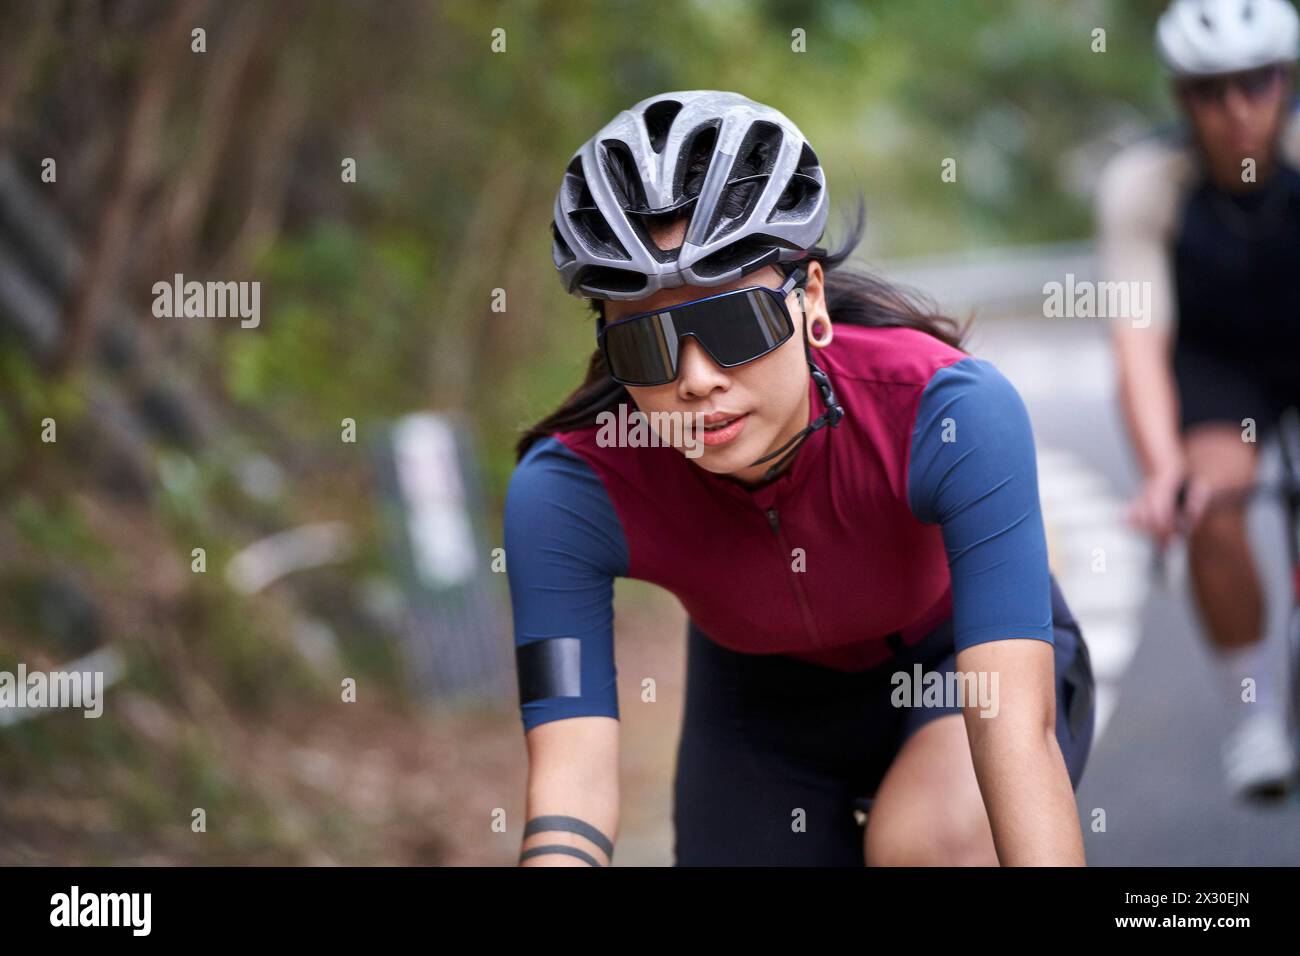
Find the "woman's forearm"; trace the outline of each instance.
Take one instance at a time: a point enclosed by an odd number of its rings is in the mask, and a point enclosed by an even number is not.
[[[607,717],[564,719],[539,726],[528,732],[529,766],[526,825],[538,830],[524,837],[521,848],[521,866],[609,866],[619,824],[618,721]]]
[[[1048,728],[1040,734],[972,733],[972,755],[989,819],[999,860],[1005,866],[1081,866],[1086,864],[1077,806],[1067,770],[1052,728]]]

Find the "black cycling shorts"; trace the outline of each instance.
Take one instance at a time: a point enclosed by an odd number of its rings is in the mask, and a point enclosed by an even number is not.
[[[882,664],[861,672],[847,673],[781,655],[744,654],[722,647],[689,623],[685,711],[674,788],[675,865],[863,865],[864,832],[853,811],[875,792],[905,741],[929,721],[961,711],[957,708],[895,708],[891,675],[921,662],[924,672],[956,670],[951,619]],[[1094,685],[1087,647],[1054,579],[1051,584],[1057,690],[1056,734],[1073,784],[1077,788],[1091,744],[1094,722]],[[796,832],[792,825],[797,807],[804,811],[804,832]]]
[[[1179,339],[1174,349],[1173,366],[1180,402],[1180,425],[1183,432],[1197,425],[1212,422],[1226,423],[1240,429],[1245,418],[1256,422],[1256,438],[1261,441],[1275,428],[1284,410],[1290,406],[1300,406],[1300,366],[1292,368],[1284,361],[1248,361],[1229,352],[1214,352]]]

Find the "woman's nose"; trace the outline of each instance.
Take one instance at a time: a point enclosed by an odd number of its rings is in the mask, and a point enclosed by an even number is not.
[[[686,395],[703,395],[725,383],[727,379],[725,371],[717,365],[694,337],[689,335],[683,337],[679,355],[678,382],[679,392]]]

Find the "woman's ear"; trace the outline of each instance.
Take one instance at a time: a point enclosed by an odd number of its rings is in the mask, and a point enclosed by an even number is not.
[[[807,265],[807,275],[802,292],[802,301],[806,330],[810,339],[814,338],[811,334],[814,325],[820,322],[825,329],[830,327],[830,319],[826,299],[824,282],[825,274],[820,262],[813,260]]]

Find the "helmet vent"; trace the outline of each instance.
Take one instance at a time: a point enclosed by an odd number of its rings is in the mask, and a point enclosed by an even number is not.
[[[563,187],[567,204],[573,208],[584,208],[594,206],[594,201],[587,184],[580,157],[575,157],[566,170]]]
[[[758,120],[751,125],[737,152],[737,158],[730,171],[727,183],[717,205],[710,227],[709,240],[713,241],[733,231],[749,217],[775,164],[784,134],[779,126]]]
[[[764,265],[778,261],[782,246],[789,245],[772,236],[754,234],[731,244],[697,262],[693,269],[700,277],[711,278],[727,274],[738,270],[742,275],[751,273]]]
[[[679,164],[676,172],[677,184],[675,195],[684,198],[697,198],[700,194],[710,166],[717,137],[717,124],[710,124],[694,133],[682,154],[684,158]]]
[[[643,116],[651,147],[655,153],[662,153],[664,147],[673,122],[682,108],[682,103],[672,100],[661,100],[648,107],[644,112]]]
[[[760,121],[752,124],[738,152],[739,158],[732,172],[732,180],[744,177],[769,174],[773,168],[783,137],[780,127],[770,123]]]
[[[570,222],[574,231],[588,248],[605,258],[631,259],[630,257],[610,228],[604,217],[595,207],[589,209],[573,210],[570,214]]]
[[[617,140],[608,140],[603,142],[605,163],[617,199],[621,208],[625,210],[640,210],[646,207],[646,199],[640,173],[630,150],[626,144]]]
[[[634,295],[643,291],[647,283],[646,276],[641,273],[628,270],[597,266],[587,266],[580,271],[574,283],[575,287],[598,298],[605,298],[612,294],[616,296]]]
[[[797,167],[797,171],[801,173],[807,173],[812,169],[820,166],[819,160],[811,146],[805,143],[802,148],[800,157]]]
[[[551,230],[554,242],[564,262],[569,262],[575,260],[576,258],[571,249],[561,236],[555,223],[552,221],[551,226]]]
[[[566,171],[564,187],[568,220],[575,239],[584,247],[602,257],[627,260],[631,258],[612,230],[595,201],[583,172],[580,155],[572,160]]]

